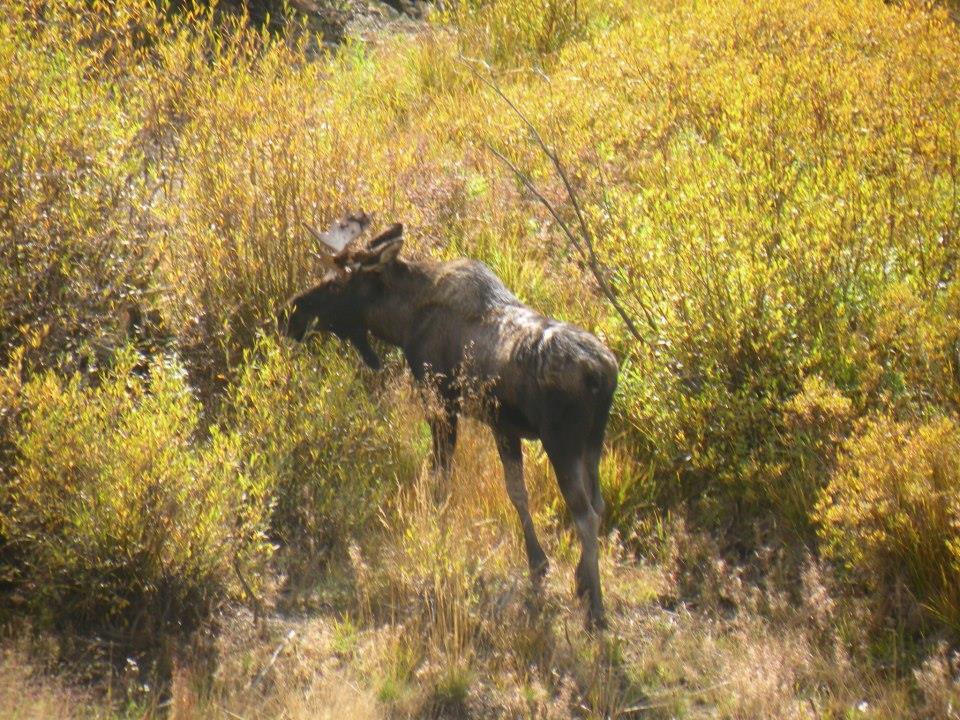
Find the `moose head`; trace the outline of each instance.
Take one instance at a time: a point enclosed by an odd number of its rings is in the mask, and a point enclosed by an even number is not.
[[[294,297],[278,316],[278,324],[281,331],[295,340],[302,341],[312,323],[319,332],[329,332],[354,345],[367,365],[376,370],[380,369],[381,361],[370,344],[365,319],[367,310],[377,305],[383,290],[381,273],[395,259],[403,244],[403,225],[394,224],[375,237],[364,247],[356,247],[354,242],[370,223],[370,217],[362,212],[334,222],[326,233],[320,233],[311,227],[306,227],[317,241],[321,262],[326,268],[326,274],[318,285],[307,291]]]

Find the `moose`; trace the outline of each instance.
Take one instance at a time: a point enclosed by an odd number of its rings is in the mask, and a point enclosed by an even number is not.
[[[547,318],[520,302],[484,263],[470,258],[439,262],[405,260],[398,257],[403,244],[403,225],[394,224],[360,248],[354,241],[370,225],[370,216],[360,212],[335,222],[325,234],[306,226],[325,249],[320,256],[327,270],[319,285],[294,297],[279,313],[280,331],[300,342],[311,326],[353,344],[366,366],[379,370],[382,363],[370,343],[369,335],[401,349],[417,384],[435,394],[438,408],[430,419],[433,444],[432,467],[448,476],[457,437],[458,415],[473,415],[491,427],[504,471],[507,493],[519,516],[532,582],[538,586],[548,570],[548,560],[538,540],[528,505],[528,495],[523,476],[521,439],[541,439],[574,522],[581,546],[581,556],[575,574],[576,594],[587,606],[587,626],[605,627],[598,563],[598,537],[604,506],[599,479],[599,460],[618,373],[616,357],[595,336],[571,324]],[[482,387],[488,401],[475,405],[464,401],[469,384]]]

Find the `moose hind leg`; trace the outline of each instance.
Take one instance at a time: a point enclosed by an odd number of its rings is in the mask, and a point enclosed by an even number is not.
[[[532,581],[535,585],[540,583],[547,572],[549,565],[548,559],[539,542],[528,506],[528,495],[523,476],[521,440],[517,435],[495,432],[495,438],[503,467],[507,493],[518,514],[523,532],[526,552]]]
[[[605,511],[605,502],[602,495],[600,481],[600,474],[599,467],[602,450],[602,445],[595,448],[589,448],[585,454],[585,468],[591,505],[602,521]]]
[[[600,480],[600,462],[603,450],[603,446],[606,427],[612,402],[612,393],[598,401],[594,411],[593,425],[587,437],[586,451],[584,455],[588,482],[588,490],[593,508],[602,520],[605,510],[605,503],[602,496]]]
[[[587,603],[588,625],[598,628],[606,628],[599,572],[599,542],[600,516],[593,504],[591,481],[586,469],[586,458],[583,452],[572,452],[567,448],[551,443],[546,449],[556,472],[559,486],[572,517],[581,545],[581,557],[575,572],[576,592],[579,598]]]

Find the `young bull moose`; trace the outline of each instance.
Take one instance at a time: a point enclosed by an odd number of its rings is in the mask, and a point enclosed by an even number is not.
[[[598,534],[604,506],[599,484],[599,459],[618,372],[615,356],[594,336],[575,326],[547,318],[522,304],[482,262],[466,259],[443,262],[412,262],[398,258],[403,241],[401,224],[392,226],[360,249],[351,242],[369,225],[369,217],[361,213],[336,222],[326,234],[312,233],[336,253],[325,257],[329,270],[319,285],[295,297],[279,318],[282,331],[299,342],[311,324],[353,344],[367,365],[378,370],[381,363],[368,338],[369,334],[401,349],[417,382],[435,391],[443,410],[431,421],[434,468],[447,473],[457,437],[458,414],[473,411],[492,428],[504,469],[507,492],[520,517],[532,580],[537,584],[545,574],[549,563],[534,531],[522,469],[521,439],[540,439],[555,470],[558,482],[576,527],[582,551],[575,577],[577,595],[587,602],[589,624],[603,627],[604,621],[598,565]],[[489,401],[474,408],[463,403],[467,384],[483,388]]]

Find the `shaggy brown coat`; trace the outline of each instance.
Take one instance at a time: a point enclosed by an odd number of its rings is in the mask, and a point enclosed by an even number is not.
[[[618,372],[616,358],[595,336],[573,325],[547,318],[521,303],[483,262],[467,259],[439,262],[401,261],[402,227],[396,224],[362,248],[345,247],[334,257],[331,269],[320,284],[296,297],[281,315],[281,328],[291,337],[301,341],[312,321],[320,331],[330,332],[354,345],[367,365],[378,370],[382,363],[368,340],[370,335],[401,349],[417,382],[435,391],[443,410],[432,420],[435,469],[447,473],[456,441],[458,416],[465,412],[475,414],[492,428],[504,468],[508,494],[520,517],[532,579],[539,583],[549,564],[536,534],[529,510],[522,468],[521,438],[540,439],[556,472],[558,482],[578,532],[583,551],[576,573],[576,593],[587,601],[589,623],[600,626],[604,621],[598,565],[598,534],[604,507],[599,480],[599,459]],[[486,402],[464,402],[471,389],[481,388]]]

